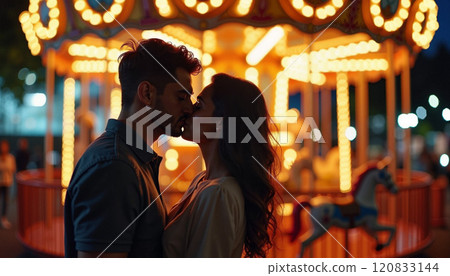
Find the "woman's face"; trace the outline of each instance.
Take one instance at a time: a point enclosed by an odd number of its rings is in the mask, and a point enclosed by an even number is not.
[[[211,84],[203,89],[197,98],[197,102],[194,106],[194,111],[191,118],[187,119],[185,124],[184,129],[182,136],[185,140],[194,141],[194,131],[200,134],[200,143],[206,140],[204,133],[207,132],[216,132],[216,126],[214,123],[208,124],[209,123],[197,125],[193,125],[194,118],[207,117],[213,117],[215,107],[212,98],[213,88]]]

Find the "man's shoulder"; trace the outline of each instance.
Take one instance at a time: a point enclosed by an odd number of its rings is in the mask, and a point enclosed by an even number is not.
[[[129,161],[130,151],[126,145],[117,134],[106,131],[92,143],[88,147],[78,162],[75,168],[73,178],[74,176],[87,173],[95,168],[103,167],[114,167],[115,169],[120,168],[127,171],[133,168],[133,163]]]

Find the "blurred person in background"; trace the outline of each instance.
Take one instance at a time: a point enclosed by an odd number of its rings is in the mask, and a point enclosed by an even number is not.
[[[7,206],[9,187],[11,187],[13,183],[14,178],[14,174],[16,170],[16,164],[14,156],[10,152],[10,147],[8,141],[2,140],[0,143],[0,189],[1,219],[0,223],[3,228],[7,229],[11,228],[11,224],[8,220],[6,214],[7,216]]]
[[[19,172],[27,169],[30,161],[30,157],[29,144],[27,139],[23,138],[22,138],[18,140],[18,150],[17,150],[15,155],[17,172]]]

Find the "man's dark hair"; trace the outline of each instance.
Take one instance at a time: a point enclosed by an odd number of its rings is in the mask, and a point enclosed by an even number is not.
[[[131,105],[135,96],[138,85],[143,81],[148,81],[154,85],[159,93],[163,93],[166,83],[176,82],[173,77],[177,68],[183,68],[191,74],[198,74],[202,69],[200,61],[184,46],[177,47],[172,44],[159,39],[154,38],[152,39],[142,40],[138,42],[134,40],[130,40],[123,44],[122,47],[128,47],[130,50],[121,54],[119,58],[120,62],[119,67],[119,77],[122,89],[122,106],[127,107]]]

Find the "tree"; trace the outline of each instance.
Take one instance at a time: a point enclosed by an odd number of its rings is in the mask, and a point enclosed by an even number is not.
[[[0,91],[11,91],[20,102],[25,92],[25,81],[18,78],[19,69],[26,68],[36,73],[37,77],[36,85],[45,81],[45,71],[42,65],[40,56],[32,56],[28,48],[28,44],[18,19],[21,12],[28,9],[29,0],[17,0],[13,1],[0,1],[0,26],[2,26],[2,30],[0,34],[0,60],[1,64],[0,69]]]

